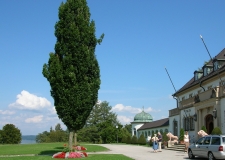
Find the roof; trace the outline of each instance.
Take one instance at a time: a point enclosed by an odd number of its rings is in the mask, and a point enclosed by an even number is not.
[[[225,66],[223,63],[223,66],[217,70],[215,71],[213,71],[206,76],[202,76],[200,79],[196,80],[194,80],[194,74],[193,76],[185,85],[172,95],[175,96],[179,93],[196,85],[198,85],[204,81],[205,81],[225,71]],[[224,61],[225,57],[225,47],[221,52],[206,64],[207,65],[213,65],[213,62],[211,62],[215,59],[219,60],[223,59]]]
[[[169,118],[164,118],[166,119],[162,119],[155,121],[146,123],[137,130],[142,130],[147,129],[159,127],[168,126],[169,124]]]
[[[150,114],[143,111],[140,113],[136,114],[134,118],[134,122],[152,122],[153,119],[151,115]]]

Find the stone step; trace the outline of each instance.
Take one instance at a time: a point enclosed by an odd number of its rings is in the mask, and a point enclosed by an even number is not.
[[[164,149],[168,150],[180,151],[184,151],[185,145],[181,144],[176,144],[178,145],[173,145]]]

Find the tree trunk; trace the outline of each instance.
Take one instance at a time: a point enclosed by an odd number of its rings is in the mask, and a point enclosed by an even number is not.
[[[74,145],[77,146],[77,134],[78,133],[74,132]]]
[[[70,131],[69,138],[69,150],[72,151],[72,147],[73,137],[73,132]]]

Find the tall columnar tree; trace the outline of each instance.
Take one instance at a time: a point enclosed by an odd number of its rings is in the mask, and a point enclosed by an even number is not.
[[[48,64],[44,64],[42,73],[49,82],[51,87],[51,94],[54,100],[54,103],[58,116],[70,131],[70,147],[72,147],[72,143],[73,133],[82,128],[94,105],[96,104],[98,96],[98,91],[100,87],[100,69],[95,54],[95,48],[98,42],[100,44],[105,34],[101,35],[100,39],[97,39],[95,35],[95,24],[93,20],[90,20],[90,12],[86,0],[68,0],[60,5],[58,14],[59,20],[55,25],[55,37],[56,35],[55,53],[50,53]]]

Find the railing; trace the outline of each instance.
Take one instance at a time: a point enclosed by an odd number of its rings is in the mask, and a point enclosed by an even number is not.
[[[169,110],[169,116],[174,116],[179,114],[179,108],[175,108],[171,110]]]
[[[183,100],[180,102],[180,106],[181,108],[186,107],[192,106],[195,102],[195,97],[190,97],[190,98]]]

